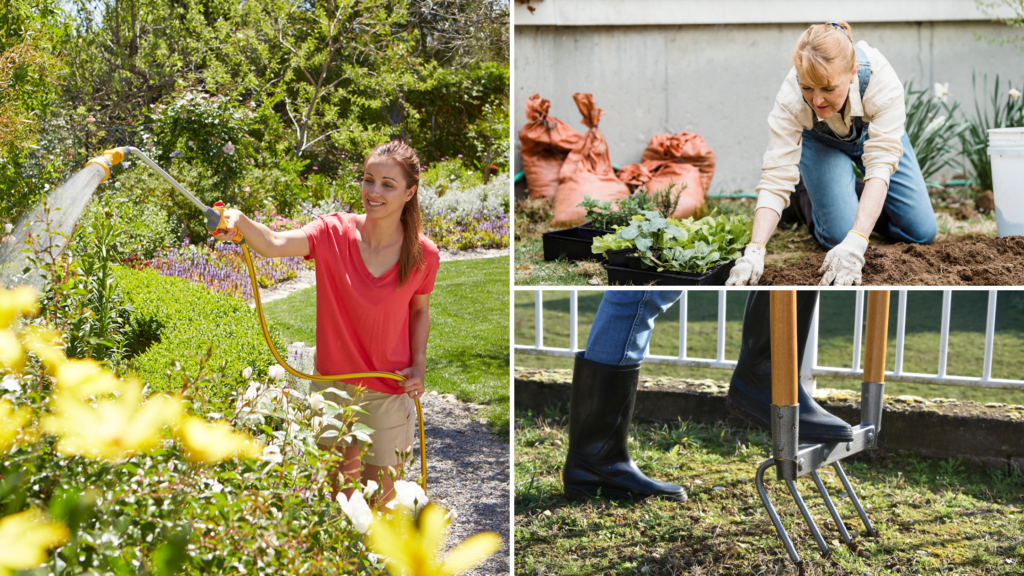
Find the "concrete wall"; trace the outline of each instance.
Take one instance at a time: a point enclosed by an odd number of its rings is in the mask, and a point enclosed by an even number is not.
[[[596,104],[607,111],[599,127],[609,141],[612,163],[623,165],[637,161],[653,134],[686,131],[702,134],[716,153],[717,168],[711,191],[753,190],[759,179],[761,162],[767,139],[767,117],[789,64],[789,51],[808,22],[734,24],[614,25],[534,25],[519,3],[515,7],[513,98],[514,128],[517,135],[525,122],[524,99],[538,92],[552,102],[550,114],[585,132],[571,94],[575,92],[593,92]],[[902,79],[913,79],[916,87],[930,87],[936,82],[949,83],[950,96],[973,112],[971,73],[994,75],[1010,80],[1019,88],[1024,80],[1024,52],[1017,48],[995,45],[975,35],[1006,36],[1008,28],[977,19],[923,22],[851,22],[855,40],[864,40],[884,53]],[[556,21],[556,8],[568,2],[533,2],[542,21]],[[521,161],[516,153],[516,170],[521,170]],[[715,16],[694,12],[704,20]],[[948,11],[950,17],[960,16],[960,12]],[[742,1],[732,0],[738,10]]]

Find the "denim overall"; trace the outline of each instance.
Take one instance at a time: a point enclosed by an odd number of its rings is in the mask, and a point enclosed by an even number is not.
[[[864,173],[865,169],[862,160],[864,143],[869,139],[868,130],[869,124],[861,117],[853,117],[849,134],[844,137],[837,136],[824,122],[819,121],[812,107],[813,128],[802,132],[802,148],[799,170],[811,201],[815,236],[828,250],[841,242],[853,227],[859,203],[859,196],[855,188],[855,176],[850,160]],[[874,229],[894,242],[929,243],[934,239],[936,232],[935,216],[914,151],[905,132],[902,137],[903,154],[890,181],[882,213]],[[871,68],[869,59],[861,47],[855,45],[858,68],[859,91],[862,103],[871,77]]]

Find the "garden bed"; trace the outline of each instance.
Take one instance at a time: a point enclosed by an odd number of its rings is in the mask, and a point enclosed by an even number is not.
[[[946,240],[930,245],[915,245],[871,246],[866,253],[862,285],[905,286],[1005,286],[1024,285],[1024,237],[991,238],[976,236]],[[805,285],[816,285],[822,276],[819,270],[825,258],[825,251],[814,256],[780,264],[767,264],[759,284],[768,286]]]

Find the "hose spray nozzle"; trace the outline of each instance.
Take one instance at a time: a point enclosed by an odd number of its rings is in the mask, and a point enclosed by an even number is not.
[[[99,183],[105,182],[109,177],[112,166],[118,164],[124,160],[124,158],[130,154],[130,147],[122,147],[114,148],[103,151],[102,155],[91,159],[87,162],[86,166],[93,164],[99,165],[104,171],[104,177]]]

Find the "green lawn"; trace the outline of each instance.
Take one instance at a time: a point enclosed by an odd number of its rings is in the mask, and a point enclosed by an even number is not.
[[[987,291],[953,291],[947,375],[982,376]],[[938,367],[942,296],[940,291],[910,291],[908,295],[904,372],[935,373]],[[854,291],[829,290],[821,294],[818,365],[852,368]],[[997,303],[997,321],[993,354],[992,377],[1018,379],[1024,376],[1024,292],[1000,291]],[[689,292],[687,341],[689,357],[715,358],[717,342],[717,292],[693,290]],[[1024,404],[1024,391],[1018,391],[904,383],[887,383],[886,393],[892,395],[911,394],[928,398],[943,397],[989,402]],[[569,291],[544,290],[544,344],[563,348],[569,346]],[[676,356],[678,348],[679,314],[678,303],[659,318],[652,337],[652,354]],[[739,355],[742,318],[747,291],[728,291],[725,358],[735,360]],[[531,345],[534,341],[534,290],[515,292],[515,344]],[[672,375],[684,378],[708,378],[728,382],[730,371],[649,364],[642,369],[645,376]],[[602,297],[602,292],[580,290],[579,295],[579,347],[585,347],[591,324]],[[518,353],[515,360],[517,367],[572,368],[571,359],[536,356]],[[887,367],[893,369],[895,361],[896,329],[898,296],[894,290],[891,296]],[[819,378],[819,386],[860,390],[859,379]]]
[[[509,435],[509,313],[509,258],[504,257],[445,262],[441,264],[431,297],[431,327],[427,363],[427,389],[455,394],[460,400],[488,405],[484,415],[496,434]],[[303,341],[310,345],[315,344],[315,286],[266,305],[267,318],[279,326],[287,342]]]
[[[652,478],[684,485],[690,500],[681,504],[658,500],[635,503],[596,499],[575,502],[564,499],[560,478],[567,439],[564,417],[531,417],[517,411],[515,439],[515,574],[666,576],[688,574],[797,574],[762,505],[753,481],[757,466],[768,457],[769,433],[743,428],[680,423],[664,426],[636,426],[630,433],[630,449],[640,468]],[[787,489],[770,470],[765,478],[769,494],[810,575],[921,574],[1019,575],[1024,558],[1024,476],[996,470],[967,470],[958,460],[936,461],[905,454],[880,453],[843,464],[853,488],[864,504],[879,536],[855,538],[858,554],[846,548],[810,478],[801,478],[796,484],[833,553],[832,560],[823,560]],[[849,530],[865,530],[831,467],[819,472]]]

